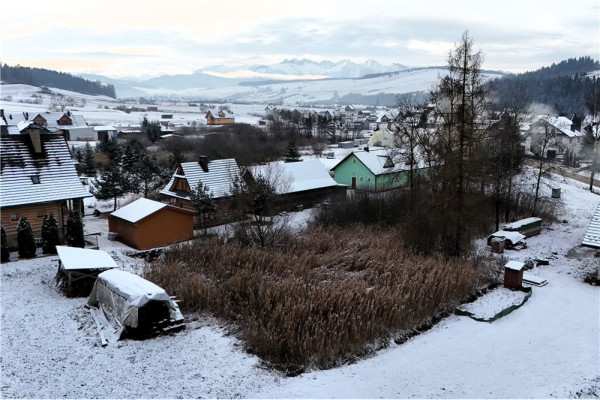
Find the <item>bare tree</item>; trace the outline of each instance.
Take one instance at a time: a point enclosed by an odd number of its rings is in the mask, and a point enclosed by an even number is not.
[[[540,195],[540,189],[543,178],[548,176],[552,168],[552,164],[549,158],[547,158],[547,151],[549,147],[555,140],[555,131],[547,124],[543,124],[543,128],[532,137],[532,144],[539,151],[539,155],[534,163],[536,172],[536,182],[534,186],[534,201],[532,209],[532,216],[536,216]]]

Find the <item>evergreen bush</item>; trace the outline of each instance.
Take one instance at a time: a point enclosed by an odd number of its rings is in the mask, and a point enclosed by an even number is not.
[[[59,227],[57,222],[53,215],[54,214],[47,214],[44,218],[42,228],[43,250],[42,248],[44,254],[56,254],[56,245],[60,245],[59,231]]]
[[[36,248],[33,231],[29,222],[26,217],[21,217],[17,227],[17,240],[18,246],[19,258],[30,258],[35,257],[36,253]]]

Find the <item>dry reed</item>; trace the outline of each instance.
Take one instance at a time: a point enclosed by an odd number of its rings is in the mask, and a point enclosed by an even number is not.
[[[278,366],[312,366],[327,368],[365,353],[373,344],[384,345],[398,332],[413,329],[433,316],[451,308],[481,288],[491,283],[497,275],[492,267],[473,259],[436,258],[417,254],[402,247],[399,235],[394,229],[355,225],[345,228],[314,226],[297,238],[289,238],[284,246],[273,249],[263,249],[234,242],[222,243],[216,240],[179,247],[165,254],[163,258],[147,265],[145,276],[181,298],[181,306],[185,311],[208,312],[236,324],[249,351]]]

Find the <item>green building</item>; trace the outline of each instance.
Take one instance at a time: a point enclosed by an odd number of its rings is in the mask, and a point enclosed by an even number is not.
[[[334,180],[339,184],[347,185],[355,189],[374,191],[383,191],[407,185],[410,166],[401,163],[395,162],[387,150],[379,150],[373,151],[365,150],[363,151],[357,151],[349,154],[331,169],[334,173]],[[423,173],[424,169],[420,168],[416,170],[417,174]]]

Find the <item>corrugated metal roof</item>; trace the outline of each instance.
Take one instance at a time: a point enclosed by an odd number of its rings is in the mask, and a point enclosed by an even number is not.
[[[84,188],[75,170],[75,163],[71,156],[67,143],[61,135],[45,134],[40,135],[43,149],[42,155],[34,155],[31,146],[29,135],[24,134],[19,136],[1,137],[0,142],[1,172],[0,177],[0,207],[5,207],[88,197],[92,196]],[[33,183],[32,177],[38,176],[40,184]]]
[[[230,195],[230,191],[232,184],[235,180],[240,178],[240,170],[235,159],[229,159],[213,160],[208,163],[208,172],[205,172],[201,167],[198,162],[187,162],[181,164],[182,170],[190,188],[193,189],[201,182],[208,187],[212,193],[214,198],[226,197]],[[160,193],[166,195],[180,198],[189,199],[188,196],[182,196],[169,190],[172,186],[175,179],[175,174],[165,188]]]
[[[600,248],[600,203],[598,205],[585,235],[582,241],[582,245],[591,247]]]

